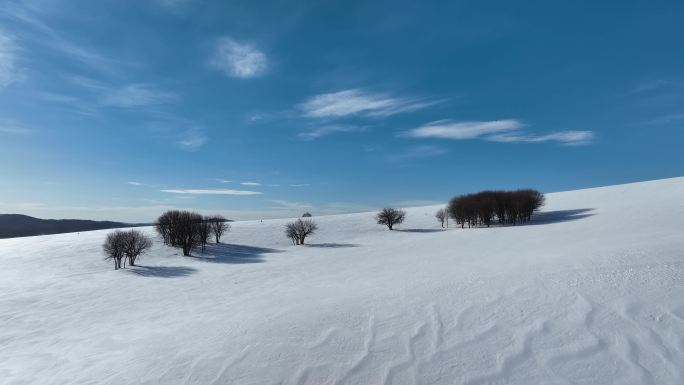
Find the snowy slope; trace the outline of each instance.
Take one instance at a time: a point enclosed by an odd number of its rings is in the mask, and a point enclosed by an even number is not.
[[[544,211],[528,226],[442,231],[433,216],[437,206],[410,208],[402,231],[391,232],[373,223],[373,212],[314,218],[321,228],[306,247],[293,247],[281,232],[285,220],[235,222],[223,245],[212,245],[204,255],[188,258],[158,243],[150,254],[141,257],[141,267],[119,272],[101,258],[100,246],[107,231],[0,240],[0,382],[8,384],[589,384],[684,384],[684,178],[549,194]]]

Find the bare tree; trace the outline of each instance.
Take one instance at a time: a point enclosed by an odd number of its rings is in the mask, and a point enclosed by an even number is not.
[[[435,214],[435,218],[440,222],[442,228],[444,228],[445,222],[446,221],[448,216],[446,211],[444,208],[440,208]]]
[[[125,255],[125,236],[123,231],[117,230],[116,231],[109,233],[103,245],[103,251],[105,255],[105,260],[112,259],[114,262],[115,271],[116,270],[122,267],[122,261]]]
[[[223,235],[231,229],[231,225],[227,222],[225,218],[220,215],[215,215],[208,219],[209,221],[211,232],[214,236],[216,243],[220,243],[220,240]]]
[[[184,256],[189,256],[194,246],[201,243],[201,228],[204,218],[199,214],[187,211],[171,210],[161,215],[155,225],[156,229],[167,245],[175,247],[181,248]]]
[[[299,240],[297,226],[296,227],[296,222],[291,222],[286,224],[285,229],[285,233],[288,238],[292,241],[293,245],[298,245]]]
[[[400,209],[385,207],[375,216],[378,224],[386,225],[390,229],[388,230],[393,230],[393,226],[400,224],[404,221],[406,215],[405,211]]]
[[[131,230],[122,233],[124,240],[124,253],[129,263],[129,265],[134,266],[137,258],[151,248],[153,244],[152,240],[141,232],[136,230]]]
[[[202,253],[204,252],[210,236],[212,231],[211,230],[210,217],[203,217],[198,225],[197,233],[198,241],[199,245],[200,243]]]
[[[292,240],[293,244],[298,245],[303,245],[305,242],[305,238],[310,235],[313,235],[318,228],[315,222],[309,219],[301,220],[303,219],[297,219],[296,221],[292,222],[286,224],[285,231],[286,236]]]
[[[312,217],[312,214],[308,213],[310,212],[306,212],[301,216],[304,218],[308,218]]]

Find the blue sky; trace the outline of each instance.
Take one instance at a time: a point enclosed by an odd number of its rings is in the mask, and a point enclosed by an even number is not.
[[[589,1],[560,2],[500,1],[263,1],[156,0],[142,1],[4,1],[0,2],[0,211],[54,218],[68,217],[149,222],[167,208],[188,208],[238,219],[285,217],[311,211],[314,215],[368,210],[387,205],[407,206],[443,202],[456,194],[490,188],[534,187],[548,192],[684,175],[684,22],[683,2]]]

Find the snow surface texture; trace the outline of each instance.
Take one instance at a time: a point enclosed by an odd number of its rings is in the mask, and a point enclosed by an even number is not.
[[[441,230],[433,215],[438,206],[407,209],[407,222],[394,232],[373,223],[373,213],[316,217],[320,230],[305,247],[292,246],[282,233],[285,220],[235,222],[223,245],[211,245],[206,253],[187,258],[157,242],[152,252],[140,258],[141,267],[117,271],[102,259],[100,247],[107,231],[0,240],[0,383],[9,384],[543,384],[684,384],[684,177],[665,180],[550,194],[545,209],[529,226]]]

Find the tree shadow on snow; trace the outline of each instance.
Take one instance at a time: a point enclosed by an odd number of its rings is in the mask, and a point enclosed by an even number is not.
[[[231,264],[236,264],[259,263],[264,262],[263,256],[264,254],[281,252],[281,250],[254,246],[217,243],[207,244],[203,254],[199,249],[195,249],[190,257],[204,262]]]
[[[400,232],[419,233],[430,233],[446,231],[446,229],[395,229],[394,231]]]
[[[138,265],[125,268],[131,274],[147,277],[154,277],[171,278],[188,276],[196,272],[197,270],[193,268],[180,266],[145,266]]]
[[[308,244],[304,245],[307,247],[316,248],[344,248],[353,247],[357,247],[359,246],[355,244],[335,243],[319,243],[317,244]]]
[[[561,210],[542,212],[535,214],[530,222],[524,225],[540,225],[565,222],[577,220],[596,215],[590,212],[594,210],[593,208],[585,208],[581,209]]]

